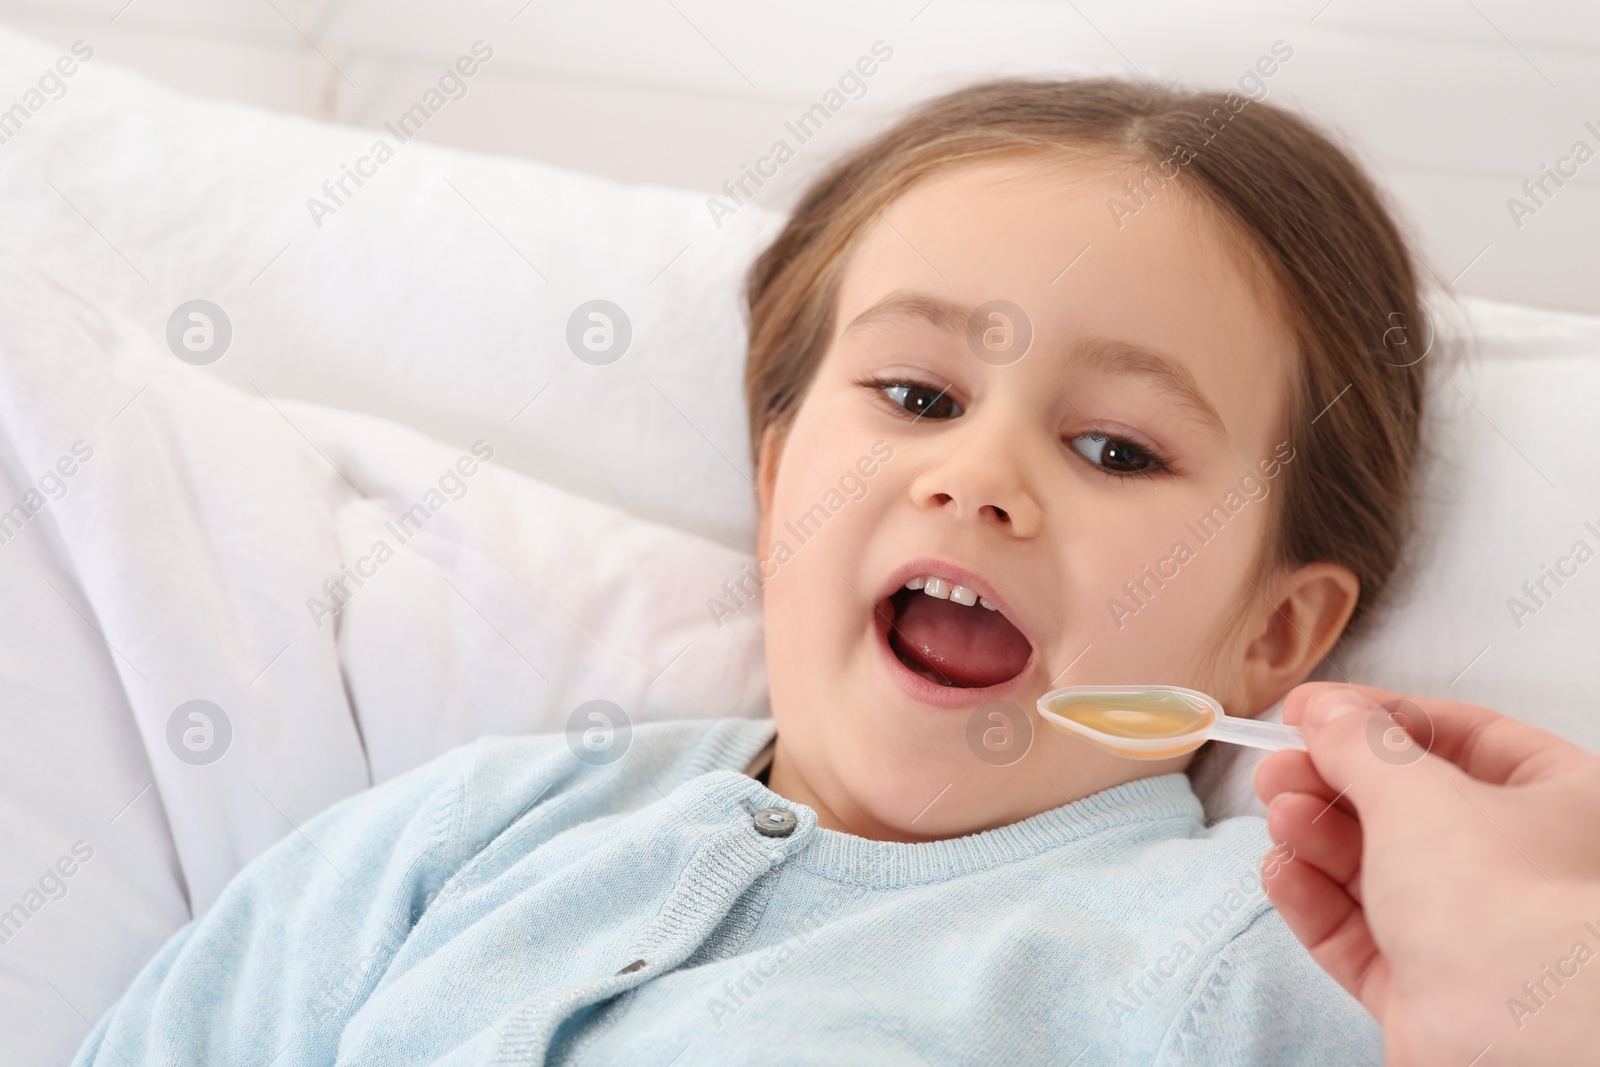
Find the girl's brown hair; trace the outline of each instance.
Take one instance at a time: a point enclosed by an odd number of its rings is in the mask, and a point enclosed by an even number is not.
[[[1048,81],[1006,80],[963,89],[928,103],[842,160],[810,188],[777,238],[755,262],[746,281],[751,331],[745,383],[752,453],[757,462],[765,431],[787,429],[830,342],[839,281],[854,244],[885,206],[932,173],[971,163],[1066,154],[1125,166],[1133,178],[1127,208],[1173,184],[1224,221],[1224,230],[1243,242],[1282,304],[1302,357],[1291,371],[1287,437],[1295,450],[1269,527],[1262,568],[1328,561],[1346,565],[1360,580],[1360,594],[1346,632],[1360,628],[1397,567],[1408,533],[1424,388],[1418,284],[1410,251],[1371,181],[1343,151],[1304,120],[1279,108],[1230,93],[1189,91],[1113,80]]]

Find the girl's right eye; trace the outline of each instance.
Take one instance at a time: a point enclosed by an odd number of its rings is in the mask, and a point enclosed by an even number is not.
[[[911,381],[875,380],[864,384],[881,392],[896,408],[915,419],[927,418],[935,420],[944,420],[958,417],[965,412],[949,395],[949,388],[937,389],[924,384]]]

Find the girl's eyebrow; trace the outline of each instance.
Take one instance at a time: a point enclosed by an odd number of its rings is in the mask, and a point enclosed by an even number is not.
[[[897,319],[907,319],[923,321],[947,332],[958,333],[964,331],[972,310],[949,300],[929,294],[904,291],[893,291],[854,317],[841,333],[841,335]]]
[[[1222,441],[1227,441],[1227,430],[1215,407],[1208,401],[1191,372],[1182,362],[1159,351],[1129,342],[1096,336],[1078,338],[1069,349],[1066,358],[1068,363],[1107,373],[1144,377],[1187,409],[1201,426]]]
[[[1224,442],[1228,435],[1222,419],[1200,388],[1192,373],[1182,362],[1162,352],[1131,342],[1098,336],[1077,337],[1065,352],[1063,363],[1105,373],[1146,378],[1189,411],[1203,428]],[[973,309],[932,294],[907,291],[893,291],[853,318],[840,336],[897,320],[922,321],[948,333],[964,334]]]

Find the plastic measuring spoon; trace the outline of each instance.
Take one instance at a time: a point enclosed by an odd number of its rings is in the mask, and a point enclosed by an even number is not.
[[[1217,701],[1205,693],[1174,686],[1122,686],[1072,686],[1049,691],[1036,702],[1040,715],[1057,728],[1071,732],[1125,758],[1149,760],[1169,758],[1195,750],[1210,739],[1266,750],[1307,749],[1299,727],[1226,715]]]

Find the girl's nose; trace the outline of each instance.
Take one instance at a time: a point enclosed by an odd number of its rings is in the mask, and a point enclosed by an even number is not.
[[[912,500],[920,506],[939,508],[957,520],[991,523],[1017,537],[1034,537],[1039,531],[1043,513],[1018,435],[1002,427],[980,430],[974,424],[968,433],[947,435],[926,447],[937,450],[911,483]]]

